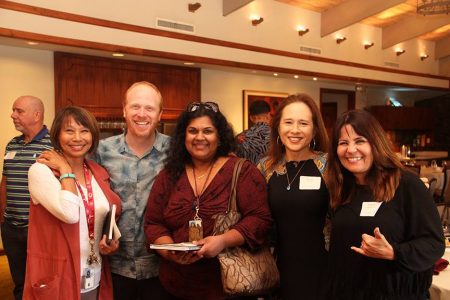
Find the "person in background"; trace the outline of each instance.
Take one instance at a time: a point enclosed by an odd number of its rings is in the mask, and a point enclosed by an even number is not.
[[[219,262],[216,256],[225,248],[244,244],[252,249],[259,247],[264,241],[271,222],[271,218],[267,202],[266,184],[255,166],[248,161],[244,162],[239,177],[236,194],[237,205],[242,218],[232,229],[223,234],[213,236],[214,216],[226,212],[231,191],[231,183],[234,167],[239,158],[229,155],[234,146],[233,132],[227,121],[220,111],[218,105],[213,102],[193,102],[179,117],[164,170],[159,175],[151,192],[146,212],[145,233],[150,243],[158,244],[194,241],[203,247],[197,252],[179,252],[175,253],[165,250],[156,250],[162,258],[160,269],[160,280],[167,291],[176,299],[222,299],[226,298],[222,287]],[[197,225],[195,232],[190,230]]]
[[[118,224],[121,234],[121,246],[118,252],[111,257],[111,268],[114,286],[114,299],[164,299],[165,293],[158,279],[159,259],[156,254],[147,251],[143,225],[145,211],[149,194],[156,176],[163,167],[163,162],[166,157],[169,146],[169,137],[156,131],[156,129],[162,114],[163,99],[157,87],[150,83],[144,81],[134,83],[126,92],[123,104],[123,113],[127,126],[125,133],[102,140],[96,154],[96,161],[108,170],[111,177],[111,187],[120,197],[122,201],[122,216]]]
[[[116,216],[120,215],[120,198],[110,189],[107,171],[94,162],[86,159],[87,154],[95,151],[99,142],[99,130],[94,116],[82,107],[70,106],[57,112],[50,131],[52,143],[55,149],[44,151],[30,168],[28,176],[31,197],[29,225],[27,266],[24,293],[24,299],[80,299],[84,300],[99,299],[112,299],[112,282],[107,259],[101,255],[111,254],[118,249],[118,241],[112,240],[108,244],[102,232],[103,224],[112,204],[117,206]]]
[[[270,208],[275,222],[276,234],[275,249],[280,275],[280,295],[283,300],[290,299],[318,299],[321,291],[325,273],[327,257],[323,232],[329,205],[329,194],[323,178],[323,174],[326,168],[326,152],[328,145],[328,139],[325,127],[318,108],[313,99],[305,94],[295,94],[289,96],[281,102],[273,118],[271,129],[271,145],[269,155],[262,160],[258,166],[266,178],[268,185]]]
[[[30,198],[27,175],[29,168],[36,160],[42,151],[52,148],[49,134],[45,125],[43,125],[44,115],[44,106],[42,102],[39,98],[32,96],[21,96],[14,101],[11,117],[13,120],[15,128],[23,134],[15,137],[7,144],[4,159],[2,178],[0,186],[0,211],[1,235],[4,248],[7,257],[10,270],[15,287],[13,292],[15,299],[22,299],[26,265],[28,221]]]
[[[353,110],[345,113],[338,118],[333,131],[329,156],[327,176],[333,211],[330,251],[330,274],[327,299],[402,300],[425,300],[431,283],[434,263],[442,256],[445,247],[442,226],[433,200],[425,186],[417,176],[404,170],[399,159],[393,151],[380,124],[371,114],[363,110]]]
[[[269,126],[271,119],[270,110],[270,106],[265,100],[258,100],[251,103],[249,110],[249,118],[255,124],[250,128],[240,133],[236,138],[237,141],[236,154],[239,157],[245,158],[251,161],[252,163],[257,164],[260,159],[266,154],[270,140],[270,126]]]

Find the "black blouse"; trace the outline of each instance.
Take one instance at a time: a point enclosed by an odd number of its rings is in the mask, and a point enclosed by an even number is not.
[[[433,265],[443,254],[445,247],[442,226],[433,199],[424,185],[417,176],[403,171],[400,183],[391,201],[382,203],[374,217],[360,217],[362,202],[373,201],[372,193],[366,186],[359,186],[352,202],[346,205],[341,206],[336,210],[332,219],[332,226],[330,250],[330,272],[328,296],[329,299],[425,299],[432,280]],[[351,250],[351,246],[359,246],[361,242],[361,234],[366,233],[372,235],[375,227],[379,227],[381,232],[393,247],[395,257],[393,261],[365,257]]]

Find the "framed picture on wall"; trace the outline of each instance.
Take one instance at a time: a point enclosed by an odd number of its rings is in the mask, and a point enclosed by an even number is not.
[[[261,91],[247,90],[243,90],[243,126],[244,130],[247,129],[253,125],[249,117],[249,108],[253,101],[261,100],[265,101],[270,105],[271,109],[271,113],[272,117],[280,102],[282,101],[289,95],[288,93],[270,92]]]

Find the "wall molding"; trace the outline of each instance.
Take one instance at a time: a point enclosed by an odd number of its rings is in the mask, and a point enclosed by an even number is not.
[[[19,3],[11,1],[0,0],[0,8],[63,20],[115,29],[167,38],[176,39],[224,47],[292,58],[333,64],[343,66],[380,71],[389,73],[444,80],[448,81],[448,88],[413,84],[363,78],[310,71],[247,63],[242,62],[167,52],[119,45],[60,37],[5,28],[0,28],[0,36],[33,40],[35,41],[95,50],[114,52],[120,51],[124,53],[147,57],[163,58],[181,61],[189,61],[227,67],[293,74],[311,77],[317,77],[360,83],[383,85],[392,85],[423,89],[446,90],[450,87],[450,77],[394,69],[326,58],[249,45],[196,36],[118,22],[59,11]]]
[[[308,55],[292,52],[262,47],[216,39],[162,30],[149,27],[135,25],[76,14],[59,11],[10,1],[0,0],[0,8],[53,18],[87,24],[145,34],[200,43],[219,46],[275,55],[300,59],[314,61],[359,68],[407,75],[418,76],[428,78],[449,80],[449,88],[450,86],[450,77],[423,73],[403,70],[397,70],[384,67],[365,64]]]
[[[412,88],[448,91],[448,88],[419,85],[363,78],[308,71],[286,68],[276,67],[264,65],[247,63],[197,56],[174,53],[163,51],[151,50],[133,47],[104,43],[81,40],[69,38],[46,35],[0,27],[0,36],[17,39],[20,39],[65,46],[112,52],[120,52],[132,55],[176,60],[181,61],[188,61],[226,67],[282,73],[310,77],[317,77],[327,79],[345,81],[352,83],[356,83],[380,85],[391,85]],[[443,79],[448,80],[450,89],[450,78],[441,77],[438,79]]]

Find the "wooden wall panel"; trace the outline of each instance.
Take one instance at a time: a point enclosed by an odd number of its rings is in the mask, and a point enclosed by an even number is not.
[[[159,88],[163,97],[163,120],[174,120],[189,102],[201,99],[200,91],[201,77],[200,69],[121,60],[72,54],[56,52],[54,65],[55,71],[55,80],[56,110],[69,105],[77,105],[88,109],[97,117],[122,117],[122,101],[126,90],[132,83],[145,80],[154,84]]]

